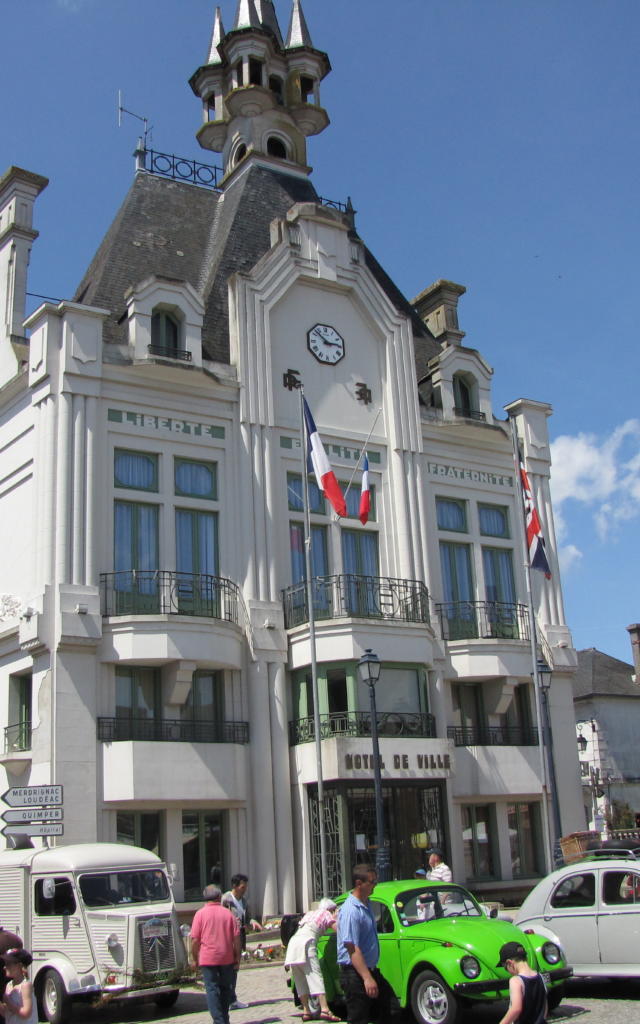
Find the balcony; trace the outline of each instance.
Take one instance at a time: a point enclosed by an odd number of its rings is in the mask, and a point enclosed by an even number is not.
[[[428,590],[422,582],[360,575],[342,574],[344,575],[314,577],[312,585],[314,616],[316,620],[350,617],[401,621],[429,624]],[[309,621],[309,609],[307,595],[307,585],[304,581],[283,590],[285,628],[290,629]]]
[[[104,742],[140,741],[249,744],[249,723],[229,721],[194,721],[174,719],[134,718],[115,718],[99,717],[97,721],[97,740]]]
[[[238,585],[227,579],[207,574],[199,574],[160,570],[130,570],[100,574],[101,606],[103,616],[143,615],[158,615],[163,614],[201,616],[240,624],[241,597]]]
[[[461,418],[469,419],[481,422],[486,422],[486,414],[477,410],[471,409],[467,407],[454,407],[453,412],[456,417]]]
[[[17,724],[7,726],[4,730],[4,746],[3,750],[5,755],[11,755],[26,751],[31,750],[31,722],[22,722]]]
[[[192,362],[192,354],[190,350],[170,346],[155,344],[148,344],[148,351],[150,355],[181,361],[188,362]]]
[[[493,639],[530,640],[528,610],[525,604],[514,603],[492,602],[471,602],[463,601],[436,605],[442,639],[449,641],[476,639]]]
[[[447,728],[447,737],[453,740],[456,747],[480,746],[537,746],[539,742],[538,729],[534,727],[506,726],[508,727],[474,726],[465,727],[451,726]]]
[[[424,713],[410,713],[380,712],[376,715],[379,737],[432,738],[436,736],[434,715]],[[371,715],[367,712],[345,712],[320,715],[320,739],[329,739],[339,737],[371,737]],[[315,741],[315,725],[313,716],[289,722],[289,746]]]

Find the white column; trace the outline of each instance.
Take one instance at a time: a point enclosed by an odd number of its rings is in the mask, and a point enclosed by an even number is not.
[[[413,561],[408,527],[409,523],[407,500],[407,487],[403,452],[392,450],[389,455],[389,460],[391,473],[394,531],[397,544],[397,566],[396,575],[401,578],[410,578]]]
[[[274,790],[274,824],[276,835],[276,851],[279,903],[278,912],[291,913],[295,911],[295,898],[291,783],[290,779],[286,690],[286,677],[284,664],[269,664],[271,741]]]
[[[264,600],[268,599],[267,590],[266,542],[264,513],[265,507],[264,499],[265,483],[262,430],[259,426],[254,426],[252,430],[253,468],[254,472],[253,491],[253,524],[254,548],[257,571],[258,599]]]
[[[249,699],[251,740],[249,749],[250,759],[250,783],[249,788],[252,798],[252,819],[250,831],[250,839],[253,858],[251,875],[256,881],[252,886],[255,896],[254,902],[262,903],[263,913],[268,916],[278,914],[277,883],[277,866],[275,834],[279,825],[274,818],[274,794],[270,731],[269,680],[266,660],[261,660],[249,664]]]
[[[84,541],[85,525],[85,497],[86,475],[85,450],[85,397],[81,395],[74,395],[72,401],[73,435],[73,499],[71,521],[72,579],[73,584],[83,584],[85,577]]]
[[[64,392],[58,395],[59,412],[58,417],[57,448],[55,455],[58,484],[56,498],[56,562],[55,583],[60,584],[69,582],[69,560],[70,511],[71,501],[70,489],[71,469],[71,395]]]
[[[257,594],[257,586],[255,557],[256,545],[253,530],[253,506],[254,502],[249,469],[252,464],[252,445],[251,428],[244,423],[240,428],[238,467],[246,467],[244,472],[240,471],[238,478],[238,491],[239,498],[237,510],[240,530],[239,545],[240,554],[243,559],[244,573],[244,591],[246,599],[256,598]],[[243,541],[245,546],[243,551]]]
[[[41,451],[43,463],[42,470],[42,489],[39,493],[37,509],[39,520],[38,534],[42,548],[40,567],[40,574],[36,582],[38,587],[52,583],[54,574],[54,542],[56,518],[55,475],[55,452],[56,436],[55,406],[53,398],[47,397],[39,406],[38,430],[42,433]]]
[[[98,572],[96,566],[95,518],[96,514],[95,488],[96,484],[94,468],[97,455],[96,446],[96,432],[97,402],[95,398],[90,396],[86,400],[86,505],[84,529],[85,547],[85,577],[83,582],[90,586],[98,586]]]

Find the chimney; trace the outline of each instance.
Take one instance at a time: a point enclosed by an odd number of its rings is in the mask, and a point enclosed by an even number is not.
[[[435,337],[444,344],[459,345],[466,332],[459,330],[457,307],[459,297],[466,292],[466,287],[447,280],[439,280],[422,292],[413,300],[412,304],[420,317]]]
[[[632,654],[636,682],[640,685],[640,622],[626,627],[631,637]]]
[[[12,165],[0,179],[0,386],[19,372],[21,362],[26,356],[26,338],[23,325],[25,315],[28,265],[32,243],[39,234],[32,227],[34,201],[47,184],[49,179]]]

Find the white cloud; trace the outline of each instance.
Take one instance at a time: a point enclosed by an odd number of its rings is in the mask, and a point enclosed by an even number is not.
[[[572,544],[566,545],[559,545],[558,555],[561,572],[564,574],[580,563],[583,558],[583,553],[578,547]]]
[[[552,462],[551,490],[554,504],[554,515],[560,547],[559,555],[561,563],[567,568],[576,565],[582,557],[580,550],[573,544],[562,546],[562,541],[569,535],[573,501],[577,502],[591,512],[596,530],[602,542],[615,533],[619,526],[640,515],[640,419],[629,419],[605,437],[590,433],[561,436],[551,444]]]

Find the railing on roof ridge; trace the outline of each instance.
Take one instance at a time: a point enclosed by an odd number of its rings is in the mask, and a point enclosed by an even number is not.
[[[216,190],[220,190],[220,182],[224,175],[224,169],[217,165],[204,164],[193,159],[165,153],[145,148],[141,145],[135,152],[137,170],[143,170],[149,173],[154,174]],[[353,216],[355,212],[349,198],[346,203],[318,196],[318,202],[322,205]]]

